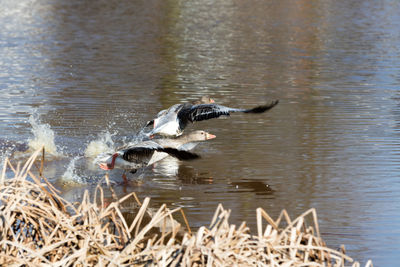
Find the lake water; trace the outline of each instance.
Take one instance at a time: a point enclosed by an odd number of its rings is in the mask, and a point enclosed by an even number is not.
[[[129,177],[129,184],[121,184],[121,172],[112,171],[109,176],[117,183],[114,188],[119,196],[134,191],[142,198],[150,195],[153,208],[165,202],[171,207],[183,206],[191,226],[195,228],[209,223],[218,203],[232,210],[231,222],[238,224],[245,219],[255,232],[255,208],[262,207],[274,218],[284,208],[294,217],[313,207],[317,209],[322,235],[330,247],[336,248],[345,243],[348,255],[364,264],[370,258],[376,266],[395,266],[400,260],[400,3],[395,0],[378,1],[207,1],[127,1],[2,0],[0,8],[0,122],[2,158],[11,155],[11,144],[38,146],[45,144],[50,152],[58,156],[46,162],[46,176],[58,186],[68,199],[78,200],[86,188],[93,191],[95,184],[106,174],[83,155],[89,146],[94,154],[104,148],[111,148],[133,137],[158,111],[174,104],[195,100],[206,94],[212,96],[217,103],[233,107],[250,107],[280,98],[280,104],[265,114],[234,114],[229,118],[204,121],[189,126],[186,131],[202,129],[216,135],[216,139],[200,144],[194,151],[203,157],[197,161],[179,162],[169,159]]]

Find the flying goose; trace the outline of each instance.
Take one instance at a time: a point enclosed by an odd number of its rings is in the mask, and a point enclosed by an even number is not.
[[[172,137],[180,136],[187,125],[196,121],[209,120],[207,119],[217,118],[221,116],[230,116],[231,113],[239,112],[246,113],[262,113],[272,108],[278,104],[279,100],[274,100],[267,104],[248,109],[236,108],[232,108],[212,103],[193,104],[189,103],[180,104],[176,104],[165,110],[159,112],[156,118],[149,122],[148,122],[146,126],[153,125],[153,129],[147,134],[151,139],[156,135],[160,135]]]

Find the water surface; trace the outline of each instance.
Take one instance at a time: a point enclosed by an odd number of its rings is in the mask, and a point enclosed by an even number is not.
[[[190,223],[194,227],[209,223],[218,203],[232,210],[231,222],[238,224],[244,220],[255,230],[255,208],[262,207],[275,218],[283,208],[295,217],[311,207],[317,208],[322,234],[329,246],[336,248],[345,243],[349,255],[364,264],[370,258],[376,266],[391,266],[400,261],[400,169],[400,104],[399,100],[400,68],[400,13],[397,1],[261,1],[123,1],[3,0],[0,9],[0,86],[0,126],[3,157],[10,154],[10,142],[23,146],[31,140],[53,141],[59,156],[47,163],[46,175],[62,189],[64,196],[77,200],[85,189],[93,190],[95,184],[104,176],[104,172],[95,166],[83,154],[92,141],[112,147],[134,136],[144,124],[162,109],[174,104],[194,100],[205,94],[212,96],[218,103],[234,107],[250,107],[280,98],[280,104],[268,113],[260,115],[235,114],[229,118],[199,122],[186,130],[203,129],[217,135],[216,139],[198,146],[195,150],[203,158],[190,162],[178,162],[170,159],[147,169],[132,177],[128,185],[119,184],[121,172],[110,172],[111,178],[118,183],[114,188],[120,196],[135,190],[140,197],[151,196],[154,208],[162,203],[184,207]],[[79,185],[62,185],[65,178],[77,181]],[[35,139],[34,133],[44,135]]]

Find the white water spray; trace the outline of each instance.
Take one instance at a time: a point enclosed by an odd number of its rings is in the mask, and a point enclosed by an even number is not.
[[[90,142],[85,150],[85,157],[91,158],[95,158],[100,154],[110,152],[112,152],[114,148],[114,143],[112,139],[112,135],[107,131],[100,134],[99,134],[97,139]]]
[[[44,146],[45,148],[46,152],[54,156],[59,156],[63,155],[59,152],[55,143],[55,135],[53,130],[51,130],[50,125],[45,123],[41,123],[39,117],[35,111],[34,114],[29,117],[29,122],[32,127],[32,132],[34,135],[33,139],[28,139],[28,144],[31,149],[35,150],[39,149]]]
[[[68,165],[67,169],[66,170],[62,176],[62,179],[64,183],[80,183],[80,184],[84,183],[84,181],[80,176],[76,174],[76,161],[81,157],[74,157]]]

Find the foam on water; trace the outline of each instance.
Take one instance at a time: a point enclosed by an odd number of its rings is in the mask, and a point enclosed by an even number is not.
[[[99,134],[96,140],[91,141],[86,148],[84,153],[85,157],[91,158],[95,158],[100,154],[106,153],[113,152],[115,144],[114,143],[112,139],[113,134],[109,133],[111,132],[106,131]]]
[[[85,183],[84,179],[77,174],[76,171],[76,161],[81,157],[74,157],[68,165],[66,170],[62,176],[62,179],[64,183],[81,183],[79,184]]]
[[[61,156],[62,154],[57,148],[55,141],[55,136],[54,132],[50,127],[50,125],[45,123],[41,123],[39,117],[35,111],[29,118],[29,122],[31,125],[32,129],[31,129],[34,136],[33,139],[28,139],[28,144],[31,149],[35,150],[39,149],[44,146],[47,154],[48,153],[54,156]]]
[[[5,165],[5,162],[6,158],[10,157],[12,153],[13,147],[10,147],[3,144],[3,142],[1,142],[1,148],[2,148],[0,152],[0,172],[2,172]]]

